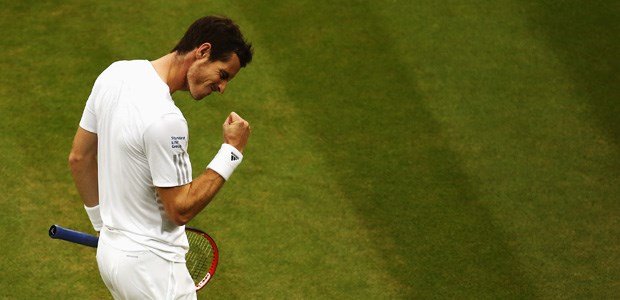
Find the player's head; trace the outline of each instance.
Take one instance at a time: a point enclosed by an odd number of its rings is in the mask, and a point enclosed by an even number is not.
[[[207,16],[197,20],[190,26],[185,34],[171,52],[176,52],[179,54],[185,54],[197,48],[206,43],[211,44],[209,62],[220,61],[226,62],[231,58],[233,53],[239,58],[240,66],[244,67],[251,62],[253,53],[252,45],[245,40],[237,24],[229,18],[218,16]]]
[[[177,45],[171,52],[183,56],[189,64],[186,70],[186,77],[183,89],[189,91],[194,99],[199,100],[215,92],[223,93],[231,79],[236,75],[240,68],[244,67],[251,61],[253,52],[251,44],[245,41],[238,26],[229,18],[217,16],[208,16],[196,20],[189,28]]]

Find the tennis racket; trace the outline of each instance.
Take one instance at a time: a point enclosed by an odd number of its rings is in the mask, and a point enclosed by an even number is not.
[[[186,227],[186,233],[190,247],[186,255],[186,265],[191,276],[194,281],[197,291],[201,290],[210,280],[214,275],[219,259],[219,255],[216,243],[208,234],[198,229]],[[98,244],[98,237],[93,235],[65,228],[58,225],[52,225],[49,230],[49,236],[54,239],[59,239],[87,246],[96,248]]]

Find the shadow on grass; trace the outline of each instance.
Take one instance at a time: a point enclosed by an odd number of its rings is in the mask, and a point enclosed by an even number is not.
[[[283,76],[287,93],[300,113],[314,149],[321,149],[349,202],[354,206],[372,236],[372,246],[380,253],[391,276],[399,282],[396,294],[405,298],[486,298],[496,299],[515,298],[524,299],[534,297],[534,290],[523,273],[515,256],[512,238],[495,225],[488,209],[478,201],[478,192],[462,168],[458,155],[451,150],[439,126],[414,88],[416,79],[407,65],[394,50],[395,41],[387,39],[389,28],[381,28],[382,21],[368,6],[358,4],[336,12],[328,9],[306,13],[289,9],[277,16],[261,16],[261,18],[277,18],[288,29],[275,32],[271,39],[286,41],[287,49],[271,48],[272,54],[283,59]]]
[[[620,146],[620,61],[618,57],[620,53],[620,18],[620,4],[616,1],[597,1],[571,0],[558,2],[549,0],[536,2],[535,6],[529,2],[523,5],[530,9],[532,31],[540,34],[539,38],[546,41],[562,61],[574,80],[576,87],[576,95],[588,102],[592,111],[597,117],[601,128],[612,138],[616,145]]]

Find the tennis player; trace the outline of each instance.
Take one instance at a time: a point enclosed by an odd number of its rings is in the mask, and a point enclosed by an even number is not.
[[[196,299],[195,287],[185,265],[185,254],[189,247],[183,226],[206,207],[242,160],[250,129],[248,122],[234,112],[225,117],[223,124],[223,145],[199,177],[192,179],[192,167],[188,153],[188,126],[186,120],[170,95],[177,91],[188,91],[194,99],[199,100],[214,92],[223,93],[236,74],[252,60],[252,48],[233,21],[224,17],[208,16],[199,19],[192,24],[172,52],[154,61],[140,60],[115,62],[99,75],[88,99],[74,139],[69,162],[75,184],[94,228],[100,235],[97,257],[101,277],[115,299]]]

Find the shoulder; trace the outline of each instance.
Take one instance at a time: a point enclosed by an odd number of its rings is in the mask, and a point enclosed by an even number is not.
[[[125,75],[127,77],[133,76],[137,73],[148,72],[148,66],[149,62],[145,60],[123,60],[121,61],[117,61],[111,64],[103,71],[101,75],[113,76],[116,77]]]
[[[165,143],[169,145],[186,145],[188,140],[188,125],[184,117],[178,114],[172,113],[165,114],[154,120],[147,127],[144,133],[144,138],[147,144],[154,143],[158,144],[163,141],[171,141]]]

